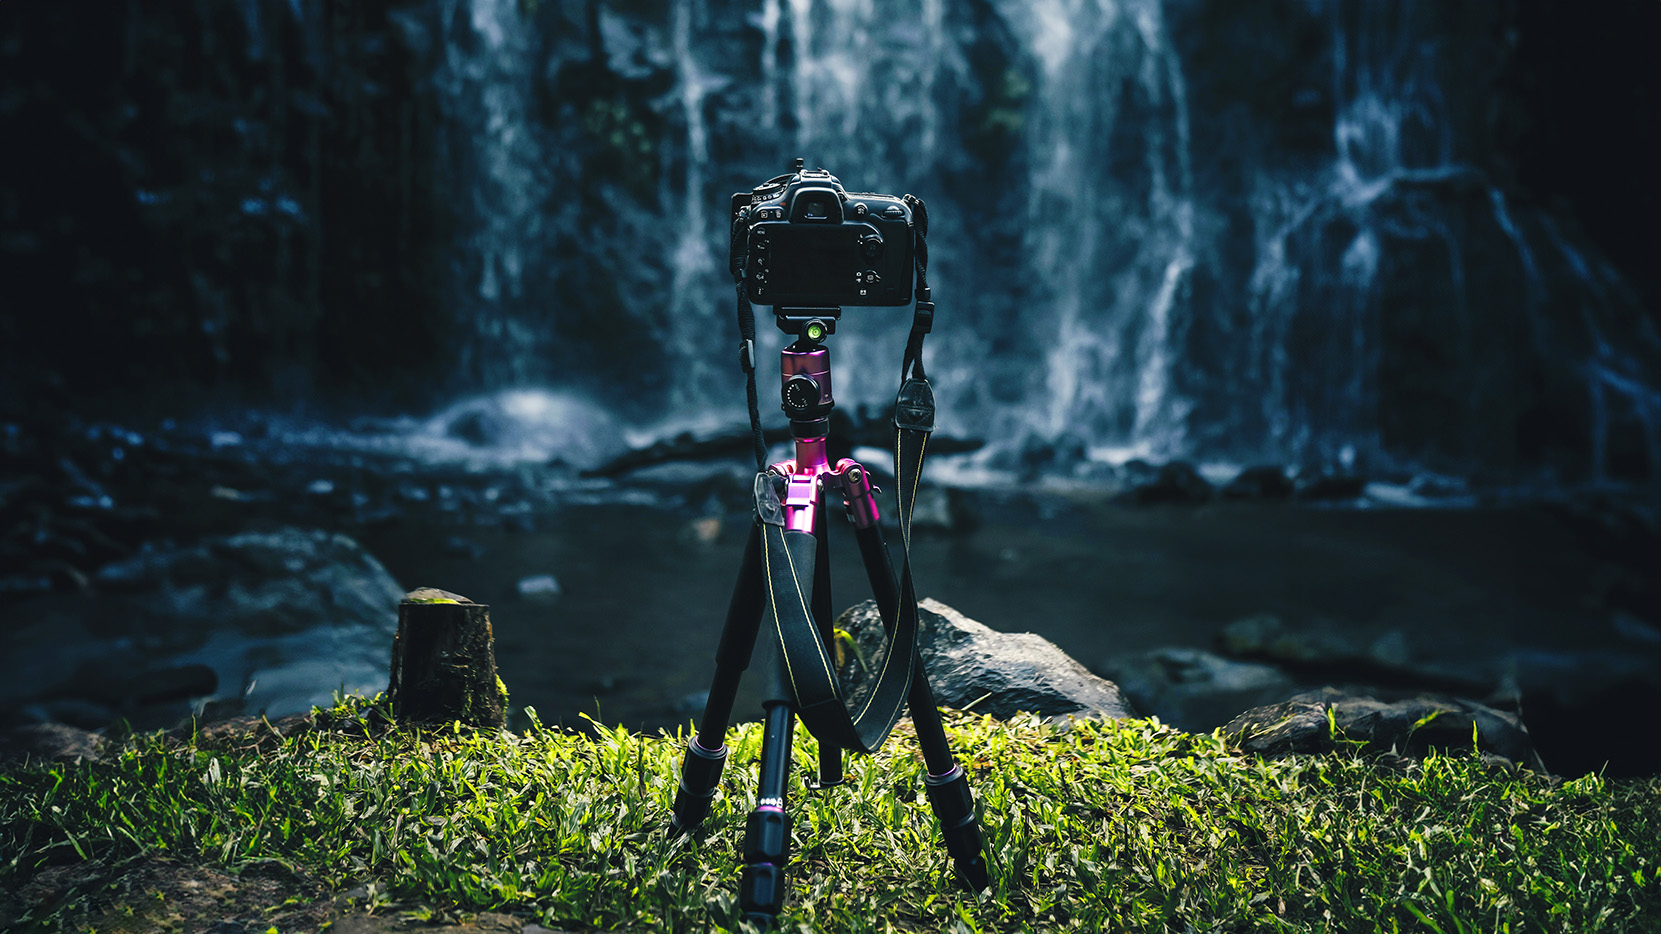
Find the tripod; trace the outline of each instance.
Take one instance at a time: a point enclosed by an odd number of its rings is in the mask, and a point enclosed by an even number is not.
[[[786,794],[792,736],[798,714],[820,740],[818,791],[843,782],[843,746],[871,751],[882,742],[903,704],[909,708],[927,770],[924,786],[958,875],[977,891],[990,885],[966,773],[954,760],[915,643],[915,596],[910,585],[909,557],[901,588],[885,543],[869,471],[850,457],[828,464],[826,447],[832,400],[828,348],[822,345],[841,309],[814,309],[805,318],[780,311],[779,325],[799,339],[781,352],[782,406],[790,419],[796,457],[774,464],[756,478],[756,511],[716,654],[716,669],[706,708],[688,748],[673,809],[672,832],[691,833],[708,814],[728,751],[724,739],[741,675],[755,659],[763,679],[764,724],[757,802],[746,823],[739,905],[744,919],[769,929],[783,908],[790,833]],[[824,491],[836,492],[843,501],[890,644],[879,683],[856,722],[881,703],[879,692],[895,693],[893,713],[872,744],[869,733],[837,735],[837,724],[850,724],[829,663],[834,643]],[[909,556],[910,510],[915,481],[902,470],[899,502],[901,530]],[[816,655],[831,679],[829,688],[808,689],[804,660]],[[890,661],[901,676],[890,679]],[[764,614],[776,625],[762,627]]]

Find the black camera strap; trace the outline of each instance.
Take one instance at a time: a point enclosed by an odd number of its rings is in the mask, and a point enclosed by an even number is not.
[[[756,328],[753,309],[748,299],[744,275],[747,258],[746,236],[748,216],[746,211],[735,215],[732,226],[729,253],[729,270],[736,287],[736,312],[741,335],[740,354],[740,365],[746,376],[746,389],[754,452],[758,472],[766,472],[766,446],[760,422],[758,393],[755,375],[756,362],[755,349]]]
[[[798,715],[812,734],[822,742],[870,754],[880,747],[906,708],[911,686],[920,629],[910,549],[912,520],[928,438],[934,427],[935,403],[921,360],[923,338],[932,328],[934,308],[927,282],[927,210],[921,200],[907,194],[903,199],[912,208],[916,241],[916,299],[913,323],[902,362],[902,383],[894,405],[896,501],[904,555],[896,619],[883,619],[889,643],[870,692],[858,710],[852,709],[810,609],[818,543],[812,534],[786,528],[782,501],[786,479],[767,471],[755,376],[755,323],[744,280],[746,217],[741,213],[733,224],[730,263],[737,294],[737,315],[741,334],[740,363],[746,374],[748,402],[758,473],[755,485],[755,508],[762,535],[766,604],[775,628]]]

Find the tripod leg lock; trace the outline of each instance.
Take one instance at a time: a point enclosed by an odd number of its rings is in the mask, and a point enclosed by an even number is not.
[[[671,819],[672,831],[677,834],[689,833],[699,826],[708,813],[716,793],[728,751],[724,744],[714,751],[705,749],[694,736],[688,743],[688,754],[684,761]]]
[[[925,788],[932,808],[941,826],[945,844],[960,877],[974,890],[983,890],[991,884],[983,852],[983,840],[966,774],[960,764],[955,766],[943,776],[925,776]]]
[[[748,816],[743,853],[745,865],[742,871],[740,885],[740,907],[746,920],[762,921],[768,928],[782,910],[786,887],[784,867],[788,859],[790,833],[789,818],[779,807],[763,804]]]

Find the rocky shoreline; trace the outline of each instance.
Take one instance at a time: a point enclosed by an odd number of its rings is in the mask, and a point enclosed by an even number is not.
[[[0,480],[0,542],[9,557],[0,587],[13,609],[11,668],[0,681],[0,721],[26,731],[170,728],[192,717],[208,722],[266,710],[278,716],[327,702],[339,690],[374,692],[384,686],[387,646],[401,584],[373,552],[389,547],[406,567],[410,550],[437,553],[457,575],[485,563],[486,542],[560,539],[616,509],[658,518],[650,535],[668,555],[682,553],[721,569],[720,550],[743,519],[743,481],[716,440],[679,461],[647,446],[617,479],[586,477],[572,465],[433,464],[390,450],[291,446],[278,430],[237,433],[164,428],[145,434],[106,425],[34,427],[13,423],[0,427],[8,458]],[[1640,569],[1661,551],[1654,512],[1642,497],[1591,490],[1539,502],[1593,572],[1580,596],[1610,627],[1593,639],[1545,644],[1522,637],[1465,651],[1456,634],[1258,613],[1184,630],[1184,642],[1162,645],[1145,633],[1133,648],[1080,656],[1140,711],[1189,731],[1210,731],[1249,711],[1328,687],[1393,705],[1427,693],[1476,703],[1528,724],[1550,767],[1573,775],[1608,763],[1618,775],[1661,772],[1656,751],[1630,741],[1630,714],[1661,701],[1661,588]],[[949,571],[999,510],[1019,512],[1040,529],[1079,507],[1181,523],[1213,510],[1261,504],[1270,518],[1339,502],[1351,509],[1389,509],[1389,496],[1496,496],[1448,482],[1391,483],[1261,466],[1215,484],[1190,465],[1127,462],[1084,494],[1066,484],[1104,468],[1028,457],[1032,481],[1015,493],[936,486],[920,498],[917,526]],[[659,723],[693,716],[700,699],[638,675],[625,666],[567,693],[593,695],[626,719],[632,704],[660,708]],[[563,594],[567,568],[509,577],[501,589],[523,614],[579,611],[580,594]],[[482,445],[476,418],[454,429]],[[1031,563],[1002,547],[1013,571]]]

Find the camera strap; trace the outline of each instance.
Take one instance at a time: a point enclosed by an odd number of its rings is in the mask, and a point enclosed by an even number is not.
[[[879,749],[906,708],[915,664],[918,630],[914,598],[907,612],[903,596],[899,620],[890,622],[888,644],[869,694],[856,710],[848,698],[810,609],[818,543],[813,533],[786,528],[780,497],[787,480],[776,474],[768,473],[757,476],[757,504],[762,536],[763,578],[767,607],[781,651],[785,675],[800,721],[820,742],[865,753]]]
[[[934,398],[927,380],[913,377],[905,382],[896,401],[896,496],[904,557],[896,619],[883,619],[889,642],[869,693],[856,711],[850,704],[810,608],[818,543],[811,533],[786,528],[783,498],[788,480],[770,471],[759,475],[755,486],[757,516],[761,524],[766,602],[782,652],[785,671],[800,720],[819,741],[869,754],[880,747],[906,708],[912,684],[920,628],[910,552],[912,518],[927,441],[934,424]]]
[[[729,252],[729,271],[735,284],[736,294],[736,312],[741,336],[740,353],[740,367],[746,375],[746,390],[754,453],[758,472],[766,472],[766,446],[760,422],[758,393],[755,375],[756,361],[755,350],[756,328],[753,309],[748,299],[745,280],[745,267],[747,260],[747,213],[741,212],[734,217],[731,229]]]
[[[746,374],[748,404],[758,472],[754,489],[756,514],[761,530],[767,610],[772,619],[799,718],[819,741],[865,753],[878,750],[906,708],[916,666],[919,622],[910,548],[912,520],[928,438],[934,427],[935,400],[921,360],[923,338],[932,328],[934,308],[927,282],[927,210],[921,200],[907,194],[903,199],[912,208],[916,241],[916,298],[913,323],[902,362],[902,380],[894,411],[896,499],[904,555],[896,619],[883,619],[889,643],[869,694],[856,712],[850,704],[810,608],[818,544],[813,534],[786,528],[783,502],[787,479],[767,471],[755,376],[755,321],[744,284],[745,217],[734,218],[729,266],[737,291],[737,315],[741,332],[740,363]]]

